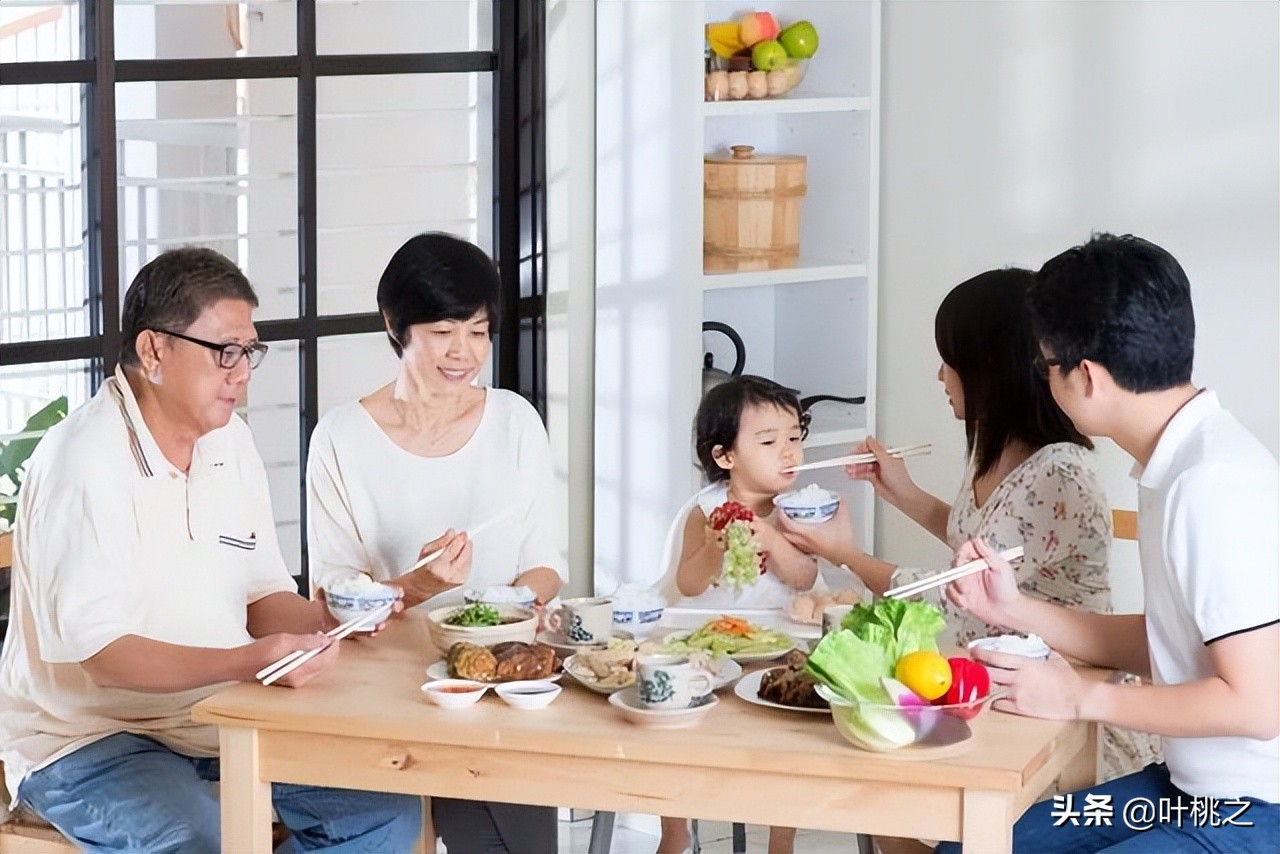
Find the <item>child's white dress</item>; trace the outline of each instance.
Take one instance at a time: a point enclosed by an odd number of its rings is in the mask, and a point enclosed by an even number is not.
[[[710,586],[702,593],[693,597],[685,597],[680,593],[676,582],[686,522],[694,508],[700,508],[706,517],[728,500],[727,482],[719,482],[707,486],[692,497],[678,512],[669,530],[664,551],[665,568],[662,579],[655,588],[662,594],[668,605],[713,609],[784,609],[794,595],[806,591],[789,587],[768,571],[762,574],[755,583],[737,592],[729,587]],[[827,589],[820,572],[812,589],[821,590]]]

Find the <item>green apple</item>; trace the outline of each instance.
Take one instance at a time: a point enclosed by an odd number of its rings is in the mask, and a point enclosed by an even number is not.
[[[790,57],[798,59],[806,59],[811,57],[816,53],[819,43],[817,30],[812,23],[806,20],[801,20],[789,26],[781,32],[777,39]]]
[[[779,41],[772,39],[767,39],[756,44],[752,50],[752,63],[756,69],[767,72],[786,65],[788,61],[788,55],[786,50]]]

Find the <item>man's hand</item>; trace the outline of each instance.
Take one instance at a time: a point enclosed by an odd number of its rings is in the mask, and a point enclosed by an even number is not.
[[[257,672],[295,651],[307,652],[320,647],[325,650],[274,683],[296,688],[301,687],[322,672],[333,666],[338,660],[340,643],[321,633],[307,634],[276,633],[256,641],[248,647],[251,669],[244,681],[252,680]]]
[[[1031,717],[1062,720],[1074,720],[1081,717],[1081,709],[1086,687],[1085,682],[1059,654],[1052,651],[1047,661],[975,648],[971,652],[973,658],[988,666],[993,692],[1003,692],[1005,696],[995,700],[992,707],[998,710]]]
[[[992,625],[1019,628],[1015,615],[1023,599],[1012,566],[981,539],[975,538],[963,544],[954,556],[953,567],[980,558],[985,559],[989,565],[985,570],[955,581],[946,586],[946,595],[953,604],[968,611],[981,620]]]

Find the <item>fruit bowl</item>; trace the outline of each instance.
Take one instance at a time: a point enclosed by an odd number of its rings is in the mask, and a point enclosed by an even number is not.
[[[704,77],[704,99],[709,102],[731,100],[759,100],[777,97],[788,94],[802,82],[807,68],[808,60],[790,59],[768,72],[746,68],[708,70]]]
[[[886,753],[912,748],[945,747],[964,741],[972,735],[967,722],[978,716],[989,704],[995,695],[990,693],[980,698],[967,702],[937,705],[884,705],[851,701],[822,683],[815,686],[818,694],[829,703],[836,727],[843,737],[855,746],[868,751]]]

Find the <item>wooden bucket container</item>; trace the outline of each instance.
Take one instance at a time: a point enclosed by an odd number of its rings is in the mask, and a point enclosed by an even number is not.
[[[793,267],[798,263],[800,214],[806,187],[805,179],[806,157],[796,155],[757,156],[752,146],[740,145],[731,147],[731,153],[706,156],[704,162],[704,272],[752,271]]]

